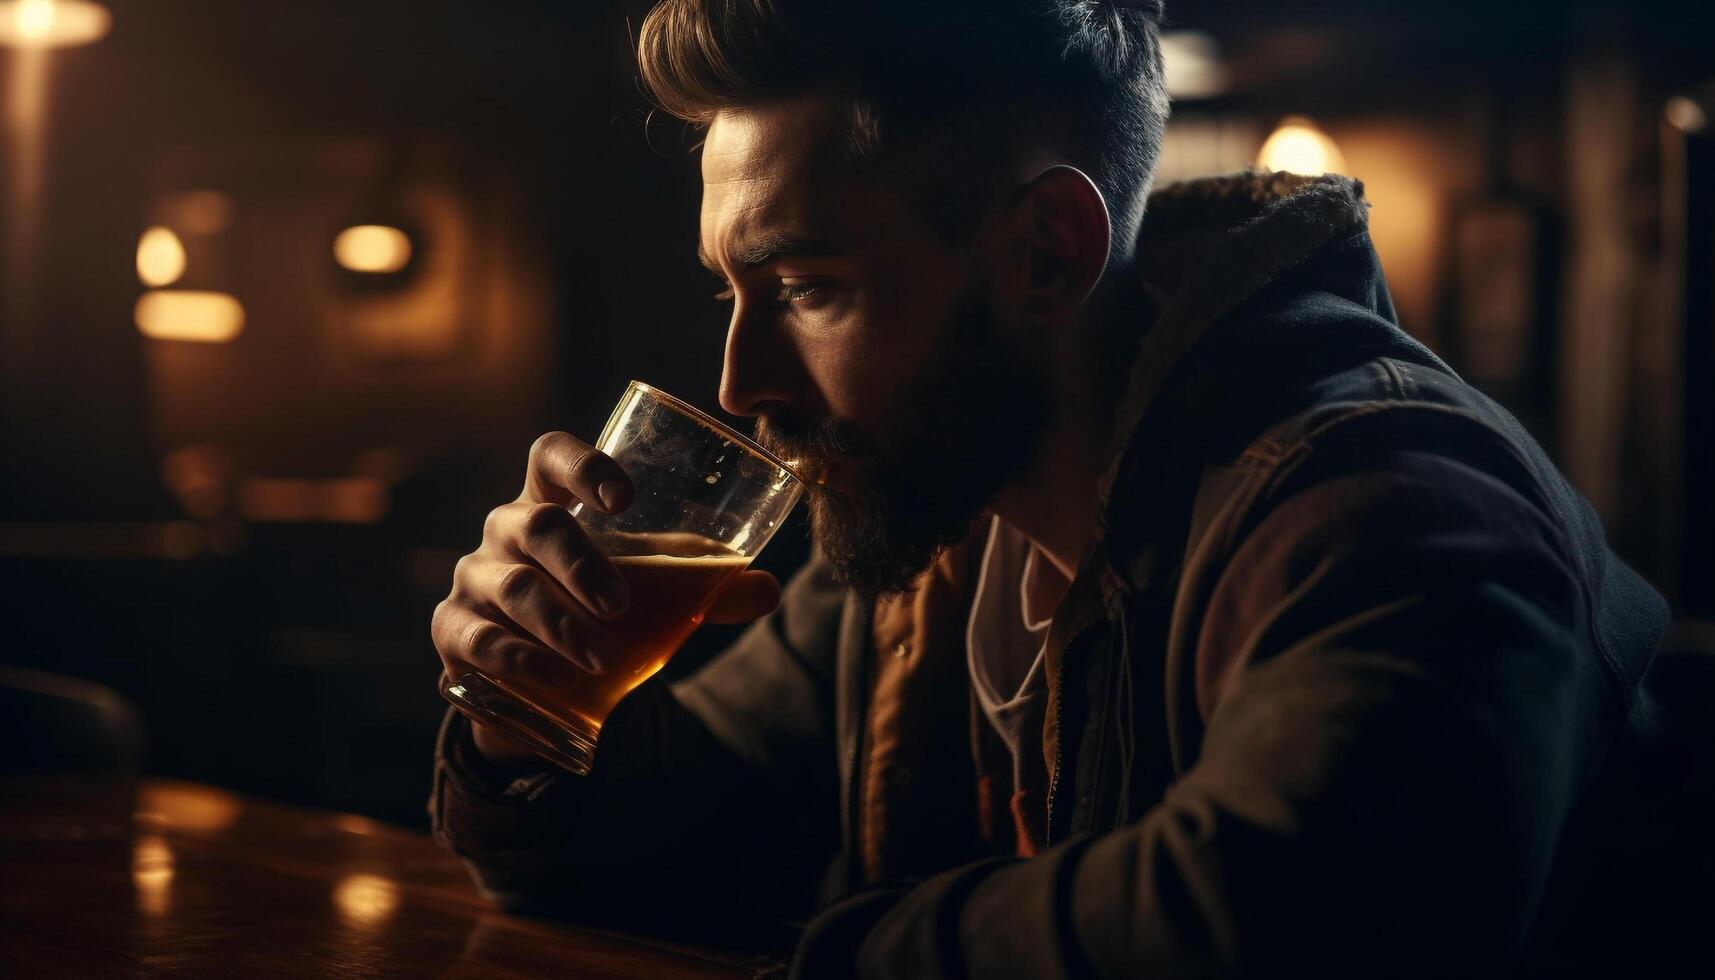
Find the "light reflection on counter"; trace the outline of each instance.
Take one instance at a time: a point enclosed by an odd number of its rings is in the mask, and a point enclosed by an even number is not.
[[[157,836],[145,835],[137,838],[133,844],[132,873],[138,910],[150,918],[163,918],[171,911],[171,889],[175,871],[173,851],[165,840]]]
[[[342,921],[349,926],[360,928],[372,928],[385,922],[397,909],[399,898],[399,885],[388,878],[366,873],[346,875],[336,883],[333,893],[335,905]]]

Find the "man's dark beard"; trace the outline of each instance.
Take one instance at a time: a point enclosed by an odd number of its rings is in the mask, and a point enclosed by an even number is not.
[[[888,444],[880,447],[845,422],[833,419],[811,422],[793,414],[777,413],[758,420],[756,439],[782,458],[816,461],[849,460],[858,485],[852,494],[814,485],[808,487],[813,532],[841,582],[866,598],[905,592],[942,551],[965,536],[972,521],[999,490],[1027,468],[1039,448],[1047,422],[1047,372],[1007,340],[985,305],[967,300],[949,328],[946,343],[919,381],[909,386],[884,428]]]

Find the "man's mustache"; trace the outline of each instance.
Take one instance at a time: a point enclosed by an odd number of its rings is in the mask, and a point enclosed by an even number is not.
[[[760,417],[755,424],[754,437],[759,444],[792,465],[814,485],[820,485],[827,462],[834,459],[860,457],[868,452],[867,440],[850,423],[836,419],[810,420],[796,414],[776,413]]]

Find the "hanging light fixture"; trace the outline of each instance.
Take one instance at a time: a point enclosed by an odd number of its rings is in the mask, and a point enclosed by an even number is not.
[[[1334,141],[1311,120],[1301,116],[1291,116],[1284,119],[1263,144],[1258,157],[1258,165],[1266,170],[1283,171],[1308,176],[1315,176],[1330,173],[1344,173],[1346,165],[1343,156]]]
[[[111,15],[105,7],[89,0],[0,0],[0,46],[40,49],[75,47],[94,43],[106,36],[111,27]]]
[[[335,237],[333,248],[336,260],[341,267],[358,273],[391,274],[403,270],[410,262],[413,252],[411,237],[404,230],[387,225],[365,224],[347,227]]]

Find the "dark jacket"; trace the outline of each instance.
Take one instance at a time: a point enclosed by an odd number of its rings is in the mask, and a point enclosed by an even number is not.
[[[437,830],[496,899],[513,906],[549,899],[807,906],[814,894],[825,904],[804,932],[793,969],[801,976],[1160,976],[1293,972],[1445,975],[1539,963],[1563,952],[1588,897],[1577,893],[1592,833],[1566,835],[1615,770],[1662,727],[1643,682],[1668,613],[1660,597],[1606,549],[1598,520],[1516,422],[1398,328],[1354,181],[1250,174],[1177,185],[1152,196],[1138,255],[1155,306],[1116,416],[1119,439],[1100,493],[1102,535],[1055,615],[1048,642],[1049,710],[1041,762],[1018,785],[972,705],[962,646],[980,536],[943,554],[913,594],[868,606],[838,587],[819,557],[788,583],[783,605],[695,675],[671,687],[646,683],[614,713],[591,777],[538,775],[503,785],[474,761],[460,721],[448,721],[431,808]]]

